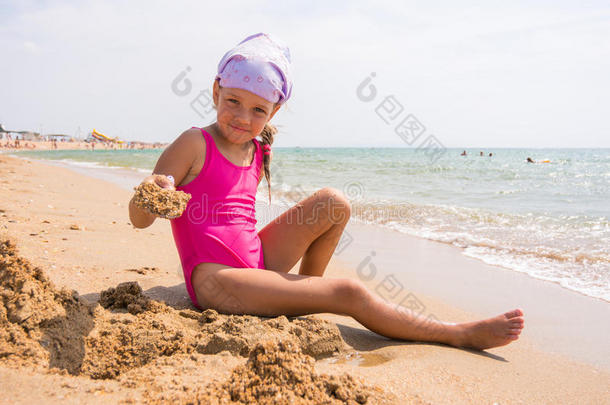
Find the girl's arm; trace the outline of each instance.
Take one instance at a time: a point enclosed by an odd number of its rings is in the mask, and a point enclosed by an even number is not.
[[[205,159],[205,146],[202,142],[201,134],[198,129],[190,129],[181,134],[174,142],[167,147],[159,158],[153,171],[152,175],[145,178],[141,183],[155,183],[161,187],[166,188],[174,188],[174,184],[166,177],[169,175],[173,176],[176,185],[180,185],[187,176],[191,172],[196,161],[201,160],[199,156],[203,152],[203,159]],[[134,227],[139,228],[145,228],[151,225],[157,217],[155,215],[135,205],[132,198],[129,204],[129,212],[130,220]]]

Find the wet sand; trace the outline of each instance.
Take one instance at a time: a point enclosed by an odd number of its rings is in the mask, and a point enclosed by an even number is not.
[[[429,303],[440,297],[444,304],[464,310],[471,314],[468,319],[490,317],[516,306],[524,311],[527,327],[523,330],[520,340],[548,352],[557,353],[610,371],[610,345],[606,342],[610,332],[610,317],[610,303],[562,287],[557,283],[536,279],[526,274],[488,264],[461,254],[461,249],[443,243],[426,240],[376,226],[352,224],[347,228],[354,241],[338,256],[342,261],[343,267],[351,269],[351,277],[369,276],[372,265],[377,272],[368,285],[384,297],[396,296],[396,303],[411,293],[422,299],[425,313],[435,314],[435,310]],[[394,291],[388,291],[389,280],[393,280],[397,286]]]
[[[93,315],[81,308],[83,317],[93,316],[93,325],[84,324],[79,337],[85,342],[107,342],[99,336],[141,337],[133,344],[168,343],[163,348],[172,353],[137,361],[111,378],[96,379],[94,373],[74,373],[73,362],[55,362],[64,368],[50,367],[43,356],[38,356],[42,364],[21,364],[17,374],[7,356],[0,356],[0,388],[10,403],[42,402],[89,403],[126,401],[142,402],[161,400],[161,395],[209,395],[226,395],[233,377],[248,375],[256,361],[280,363],[284,352],[297,357],[294,347],[270,347],[255,339],[257,326],[266,321],[256,317],[235,317],[226,328],[230,330],[235,322],[253,329],[238,329],[245,340],[217,353],[188,352],[188,347],[207,347],[204,340],[186,335],[206,332],[199,320],[216,317],[195,310],[188,300],[168,221],[158,220],[148,229],[136,230],[129,223],[127,207],[132,192],[105,181],[88,177],[63,168],[0,155],[0,237],[14,241],[20,257],[41,269],[56,289],[66,288],[71,293],[57,296],[62,303],[57,309],[80,305],[96,305]],[[366,330],[351,318],[329,314],[312,316],[325,325],[328,337],[336,330],[340,349],[311,358],[313,369],[298,370],[310,379],[310,387],[349,377],[341,383],[350,388],[339,394],[341,385],[332,385],[339,397],[357,399],[360,382],[370,387],[369,403],[528,403],[608,403],[610,376],[608,369],[562,354],[550,353],[525,333],[523,338],[507,346],[482,352],[457,349],[442,345],[390,340]],[[435,292],[420,281],[408,285],[430,313],[443,320],[454,321],[470,320],[494,309],[490,307],[472,311],[472,301],[464,300],[465,305],[447,304],[457,297]],[[371,251],[361,236],[347,249],[332,260],[326,274],[332,277],[357,277],[353,263],[360,264]],[[113,375],[112,351],[105,346],[90,363],[99,374]],[[143,294],[132,284],[123,285],[133,298],[111,300],[106,292],[103,303],[113,302],[106,308],[98,304],[102,292],[126,282],[137,282]],[[296,320],[285,318],[257,332],[269,338],[286,332]],[[419,245],[420,255],[450,258],[450,254],[433,244]],[[272,372],[275,380],[266,380],[272,391],[274,383],[294,375],[294,366]],[[526,311],[526,328],[557,321],[541,313],[530,320]],[[477,296],[482,293],[475,277],[458,288]],[[59,353],[40,348],[41,340],[31,336],[32,353]],[[197,325],[186,329],[185,337],[177,338],[170,332],[184,324]],[[427,269],[435,275],[447,270],[432,261]],[[536,290],[532,283],[532,291],[540,291],[539,306],[547,303],[544,288]],[[378,255],[376,265],[383,270],[385,255]],[[254,352],[271,354],[252,360],[248,356]],[[62,336],[60,324],[55,324],[54,336]],[[382,279],[370,280],[373,289]],[[325,335],[320,328],[310,336]],[[447,283],[458,282],[447,274]],[[466,271],[461,264],[452,271]],[[227,324],[227,318],[211,321]],[[148,308],[146,302],[152,299],[156,303]]]

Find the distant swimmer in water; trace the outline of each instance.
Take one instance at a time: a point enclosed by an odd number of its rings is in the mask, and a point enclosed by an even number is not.
[[[492,157],[493,155],[493,153],[489,153],[489,157]]]
[[[464,150],[461,154],[461,156],[467,156],[467,152]]]
[[[480,156],[484,156],[484,155],[483,151],[480,151]]]
[[[548,159],[537,161],[532,160],[529,156],[526,161],[529,163],[550,163],[552,162]]]

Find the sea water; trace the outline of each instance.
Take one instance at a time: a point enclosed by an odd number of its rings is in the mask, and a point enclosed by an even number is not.
[[[465,254],[488,263],[526,273],[534,277],[556,282],[565,287],[610,302],[610,149],[466,149],[467,155],[461,156],[462,149],[446,149],[442,155],[432,157],[421,150],[406,148],[285,148],[275,147],[271,171],[271,198],[274,203],[294,203],[324,186],[342,190],[352,205],[352,220],[387,228],[461,247]],[[95,151],[23,151],[16,154],[34,158],[56,160],[93,167],[121,168],[149,173],[160,155],[161,150],[99,150]],[[267,185],[264,180],[259,187],[257,199],[268,202]],[[541,163],[526,163],[527,156]]]

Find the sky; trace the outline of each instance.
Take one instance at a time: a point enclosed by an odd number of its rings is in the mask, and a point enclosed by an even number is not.
[[[216,116],[199,105],[211,87],[222,55],[250,34],[267,31],[289,46],[293,61],[294,83],[292,96],[271,121],[279,127],[274,147],[418,147],[431,138],[446,147],[610,147],[610,1],[442,1],[428,2],[396,1],[203,1],[4,1],[0,0],[0,122],[8,129],[86,136],[93,128],[110,136],[130,140],[170,142],[189,127],[209,125]]]

